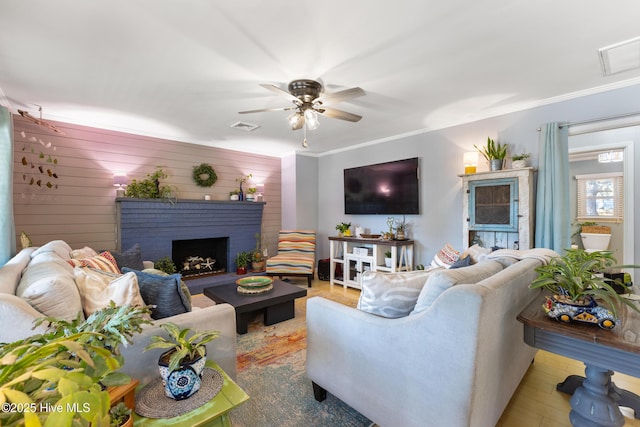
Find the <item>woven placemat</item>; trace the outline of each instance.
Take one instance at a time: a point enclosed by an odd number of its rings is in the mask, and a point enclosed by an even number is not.
[[[205,368],[202,373],[201,389],[188,398],[183,400],[175,400],[167,397],[164,392],[164,386],[161,378],[159,377],[148,384],[136,394],[136,399],[135,412],[143,417],[152,418],[170,418],[178,416],[191,411],[201,406],[209,401],[219,393],[223,385],[223,377],[217,370],[209,368]]]

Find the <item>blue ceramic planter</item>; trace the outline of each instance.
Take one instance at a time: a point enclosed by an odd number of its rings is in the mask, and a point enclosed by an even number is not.
[[[173,399],[178,400],[187,399],[198,391],[201,385],[201,377],[206,361],[206,356],[197,359],[191,362],[183,363],[174,371],[169,371],[168,363],[163,362],[163,357],[174,350],[161,354],[158,364],[161,377],[163,381],[166,396]]]

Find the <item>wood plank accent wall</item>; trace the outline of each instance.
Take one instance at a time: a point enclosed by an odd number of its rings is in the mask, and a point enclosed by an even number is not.
[[[53,122],[65,135],[59,135],[26,120],[18,115],[14,115],[14,218],[19,249],[19,233],[25,231],[36,246],[57,239],[65,240],[74,248],[89,246],[97,250],[116,250],[116,211],[115,206],[116,190],[113,186],[113,172],[124,171],[129,179],[143,179],[160,165],[169,176],[161,184],[175,186],[179,200],[202,200],[205,194],[211,195],[211,200],[228,200],[229,191],[239,188],[236,179],[253,173],[253,182],[263,182],[265,186],[265,202],[262,227],[262,232],[268,244],[269,255],[276,255],[278,234],[281,224],[281,160],[278,158],[124,133],[57,122]],[[198,187],[192,179],[192,168],[204,162],[211,164],[219,179],[211,188]],[[57,177],[49,176],[48,170]],[[46,186],[47,182],[51,183],[51,189]]]

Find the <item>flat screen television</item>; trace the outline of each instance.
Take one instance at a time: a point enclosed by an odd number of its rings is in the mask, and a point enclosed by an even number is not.
[[[344,169],[344,192],[345,214],[419,214],[419,163],[417,157],[402,160],[370,165],[359,167]]]

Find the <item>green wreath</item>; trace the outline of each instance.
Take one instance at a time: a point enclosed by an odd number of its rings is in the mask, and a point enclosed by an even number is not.
[[[198,166],[193,166],[193,178],[196,184],[201,187],[211,187],[217,180],[217,176],[214,170],[208,163],[203,163]],[[207,178],[203,178],[204,175]]]

